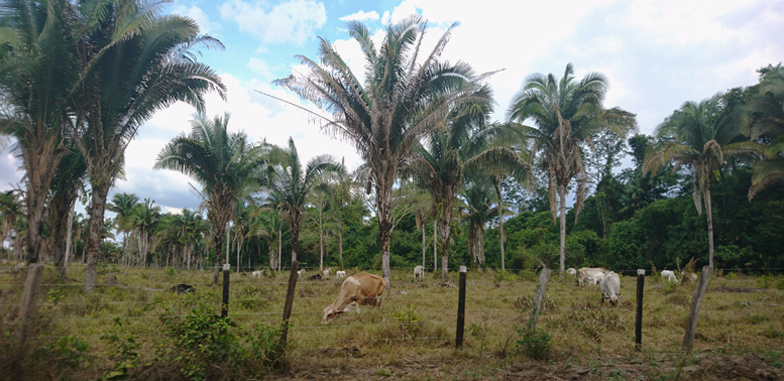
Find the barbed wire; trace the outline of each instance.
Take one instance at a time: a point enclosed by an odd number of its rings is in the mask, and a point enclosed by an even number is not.
[[[208,275],[214,271],[214,267],[201,269],[188,269],[170,266],[164,266],[160,267],[120,267],[120,269],[127,270],[160,270],[173,269],[177,271],[203,272]],[[715,270],[733,271],[756,270],[784,270],[784,268],[745,267],[743,268],[721,268]],[[382,271],[382,268],[344,268],[344,270],[340,270],[335,267],[331,266],[328,268],[331,272],[340,271]],[[241,269],[256,270],[261,271],[270,269],[269,267],[245,266],[240,267],[232,266],[230,270]],[[484,269],[496,272],[505,271],[522,271],[527,270],[532,271],[536,268],[508,268],[504,270],[496,269]],[[84,268],[84,265],[55,266],[51,266],[47,264],[45,268],[51,268],[55,269],[64,268]],[[414,266],[408,266],[404,267],[389,267],[393,270],[408,270],[413,271]],[[0,267],[0,270],[9,270],[26,268],[26,261],[25,266],[19,267],[14,266],[8,267]],[[304,267],[300,266],[299,269],[303,269],[307,271],[324,271],[314,267]],[[632,271],[636,272],[638,269],[610,269],[616,272],[628,272]],[[459,266],[457,267],[447,267],[448,271],[458,272]],[[290,272],[290,267],[279,270],[271,270],[277,272]],[[425,272],[433,272],[433,268],[426,268]],[[469,268],[469,272],[476,272],[476,269]],[[440,272],[441,268],[434,270]],[[648,271],[653,269],[643,268]],[[551,269],[557,272],[558,269]]]

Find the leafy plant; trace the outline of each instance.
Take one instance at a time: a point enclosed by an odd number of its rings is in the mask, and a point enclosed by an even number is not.
[[[498,271],[493,274],[493,282],[495,283],[499,283],[505,281],[512,282],[516,280],[517,278],[515,275],[509,272],[505,271]]]
[[[101,380],[123,380],[129,378],[128,372],[138,365],[140,343],[137,342],[137,336],[126,329],[119,318],[114,318],[114,327],[108,332],[101,336],[101,340],[106,341],[109,348],[108,353],[108,357],[116,362],[113,371],[104,372]]]
[[[537,360],[543,360],[549,357],[552,345],[552,335],[540,330],[532,332],[525,327],[525,328],[514,326],[520,338],[516,341],[516,345],[520,353],[525,355],[530,358]]]
[[[78,340],[73,336],[59,337],[55,342],[44,347],[44,351],[57,355],[59,358],[58,366],[72,368],[77,368],[84,362],[90,362],[91,358],[88,353],[89,347],[88,343],[84,341]]]
[[[421,327],[421,322],[420,324],[421,317],[416,314],[416,307],[412,304],[408,304],[405,310],[393,313],[392,315],[397,319],[402,329],[408,338],[412,338],[416,337],[419,332]]]

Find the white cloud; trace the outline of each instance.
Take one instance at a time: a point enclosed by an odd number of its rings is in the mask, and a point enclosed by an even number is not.
[[[382,16],[381,19],[382,24],[387,24],[389,23],[391,18],[390,13],[389,11],[385,11]]]
[[[252,71],[258,74],[265,79],[271,79],[274,77],[272,73],[271,69],[269,65],[265,60],[259,58],[251,57],[246,67],[250,68]]]
[[[301,45],[307,40],[315,37],[315,31],[321,28],[326,21],[326,9],[322,3],[309,0],[293,0],[270,7],[266,2],[235,0],[230,0],[223,3],[220,7],[221,16],[225,19],[231,19],[237,22],[241,30],[261,37],[263,42],[269,44],[283,44],[287,43]]]
[[[374,11],[368,12],[360,11],[353,14],[339,18],[339,20],[344,21],[356,21],[371,20],[375,20],[379,19],[378,13]]]
[[[186,16],[196,21],[200,29],[200,33],[217,35],[216,32],[222,29],[222,26],[218,23],[210,21],[208,16],[201,8],[194,6],[187,7],[182,5],[177,5],[172,9],[172,13],[175,14]]]

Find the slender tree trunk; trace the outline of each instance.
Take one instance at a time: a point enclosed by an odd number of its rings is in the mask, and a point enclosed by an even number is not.
[[[450,224],[452,217],[451,203],[445,204],[439,228],[442,267],[442,283],[446,283],[448,279],[448,256],[450,232]]]
[[[85,289],[89,294],[94,290],[96,277],[97,265],[102,235],[104,220],[104,214],[106,202],[111,183],[108,181],[100,181],[92,184],[92,196],[90,206],[90,214],[88,248],[86,276],[85,277]]]
[[[434,249],[433,254],[434,252],[434,275],[437,271],[438,266],[437,255],[438,246],[437,241],[438,232],[437,225],[437,218],[434,218],[434,223],[433,237]]]
[[[565,241],[566,235],[566,189],[564,185],[559,185],[560,211],[560,271],[562,276],[564,271],[565,265],[565,253],[566,245]]]
[[[378,184],[376,189],[378,210],[380,239],[382,255],[382,273],[386,283],[386,288],[388,291],[391,287],[390,280],[390,243],[392,224],[391,226],[392,209],[391,205],[392,195],[392,187],[394,179],[388,183],[382,183]]]
[[[712,206],[710,188],[707,188],[704,193],[704,201],[706,209],[707,224],[708,232],[709,254],[709,265],[713,270],[714,266],[714,239],[713,235],[712,212]]]
[[[426,231],[424,222],[423,220],[422,227],[422,263],[423,269],[425,268],[426,250]]]
[[[72,248],[73,236],[73,218],[75,211],[75,201],[71,207],[67,221],[67,229],[66,246],[64,262],[64,271],[67,270],[68,262],[71,252]]]
[[[342,219],[338,222],[339,254],[339,261],[341,269],[342,269],[343,265],[343,234],[342,236],[343,224]]]
[[[500,248],[502,271],[505,271],[505,252],[504,248],[505,240],[505,236],[503,222],[503,202],[501,184],[501,176],[495,176],[495,180],[494,182],[498,203],[499,226],[500,242]]]
[[[298,242],[298,236],[299,232],[297,228],[291,227],[290,234],[291,232],[291,249],[292,247],[291,255],[291,259],[292,263],[297,260]]]
[[[323,230],[323,228],[322,211],[323,210],[319,209],[319,227],[320,249],[320,271],[323,271],[324,245]]]
[[[277,270],[279,271],[281,270],[282,254],[282,230],[279,230],[278,234],[279,236],[278,253]]]

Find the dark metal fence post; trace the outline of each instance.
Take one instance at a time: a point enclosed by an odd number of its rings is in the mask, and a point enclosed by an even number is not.
[[[642,324],[643,306],[643,295],[645,275],[645,269],[637,269],[637,309],[636,314],[635,335],[636,351],[641,351]]]
[[[283,324],[280,342],[280,347],[285,349],[287,342],[287,335],[289,326],[289,322],[295,291],[296,284],[298,277],[298,262],[293,260],[290,274],[283,316]]]
[[[460,266],[459,273],[459,292],[458,309],[457,318],[456,341],[456,348],[462,349],[463,343],[464,324],[465,316],[465,304],[466,282],[466,276],[467,270],[466,266]]]
[[[228,316],[229,304],[229,298],[230,276],[230,264],[227,263],[223,265],[223,273],[224,277],[223,284],[223,298],[221,310],[221,317],[224,318]]]

